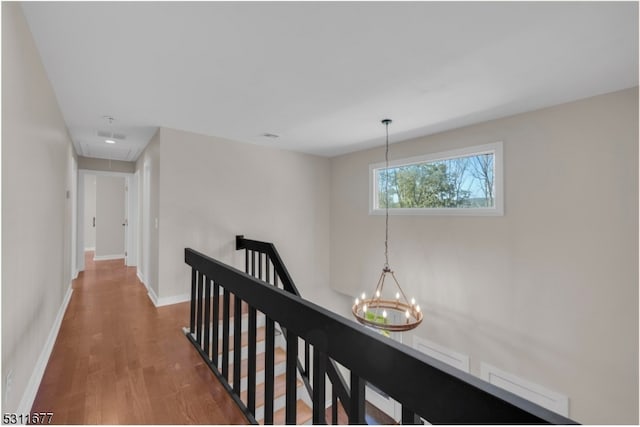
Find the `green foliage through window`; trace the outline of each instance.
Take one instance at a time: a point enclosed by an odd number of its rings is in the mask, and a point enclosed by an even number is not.
[[[378,195],[378,208],[385,208],[388,200],[389,208],[495,208],[494,179],[494,153],[484,153],[467,156],[429,162],[411,164],[375,170]],[[389,195],[385,194],[387,187]]]

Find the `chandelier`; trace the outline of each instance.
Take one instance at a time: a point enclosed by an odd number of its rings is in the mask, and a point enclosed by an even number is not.
[[[364,292],[360,298],[356,298],[352,310],[353,315],[361,324],[386,331],[398,332],[407,331],[415,328],[422,322],[423,316],[420,307],[413,298],[409,301],[389,265],[388,249],[389,225],[389,136],[388,128],[392,119],[383,119],[382,123],[386,129],[385,162],[386,166],[385,173],[385,263],[373,294],[369,298]],[[390,276],[396,288],[395,297],[389,298],[385,297],[384,289],[385,281]]]

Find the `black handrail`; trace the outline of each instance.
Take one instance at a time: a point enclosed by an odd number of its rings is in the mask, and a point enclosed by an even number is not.
[[[192,296],[202,295],[201,291],[196,291],[197,282],[218,284],[251,307],[265,314],[267,318],[285,327],[292,336],[299,337],[312,345],[316,355],[333,359],[351,371],[350,423],[361,422],[363,410],[358,403],[363,402],[364,381],[370,382],[402,404],[402,423],[415,422],[417,414],[433,424],[537,424],[541,423],[562,424],[575,424],[575,422],[466,373],[460,371],[404,345],[381,336],[354,322],[288,292],[270,285],[248,274],[187,247],[184,260],[194,271],[192,279],[206,276],[206,280],[192,281]],[[286,423],[295,423],[295,401],[291,409],[291,400],[288,399]],[[205,352],[201,349],[201,336],[195,337],[192,324],[191,333],[187,335],[203,356]],[[315,407],[313,423],[323,422],[324,408]],[[318,378],[322,363],[314,363],[313,380],[324,381],[324,376]],[[324,404],[324,397],[313,396],[314,406]],[[215,374],[218,369],[209,364]]]
[[[284,290],[297,296],[302,297],[295,284],[278,251],[273,243],[247,239],[242,235],[236,235],[236,250],[245,250],[245,272],[256,278],[255,261],[253,257],[249,263],[250,253],[252,258],[254,253],[265,254],[267,263],[271,262],[274,268],[274,278],[279,277]],[[332,359],[327,360],[326,373],[332,385],[332,391],[340,402],[348,418],[350,412],[349,403],[350,402],[349,389],[336,364]],[[309,375],[310,351],[308,343],[305,347],[304,359],[305,357],[304,366],[298,358],[297,366],[306,389],[310,396],[313,395],[313,388],[311,384],[311,379]],[[262,273],[262,269],[258,268],[260,276]],[[286,340],[286,328],[283,332]],[[267,283],[274,284],[267,279]],[[333,421],[337,422],[337,416]]]

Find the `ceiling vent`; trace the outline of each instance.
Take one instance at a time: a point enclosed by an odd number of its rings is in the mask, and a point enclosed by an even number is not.
[[[102,130],[98,130],[97,132],[97,136],[103,138],[108,138],[113,139],[124,140],[126,139],[126,135],[119,133],[111,132]]]

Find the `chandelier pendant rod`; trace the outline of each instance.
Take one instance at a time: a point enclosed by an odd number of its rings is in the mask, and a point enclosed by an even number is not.
[[[373,294],[370,298],[366,298],[363,292],[361,302],[357,297],[352,308],[352,312],[357,321],[364,325],[390,332],[401,332],[410,330],[418,326],[422,321],[424,317],[419,307],[414,300],[410,301],[401,287],[394,273],[389,266],[389,209],[390,199],[389,190],[390,186],[389,155],[389,131],[388,127],[392,120],[386,119],[381,121],[385,126],[386,133],[385,146],[385,182],[384,186],[385,194],[385,245],[384,249],[385,263]],[[395,299],[387,299],[382,295],[387,274],[390,273],[393,280],[398,290],[395,295]],[[394,312],[404,312],[406,320],[400,321],[396,314],[387,319],[387,310]],[[366,315],[370,311],[374,318]],[[382,310],[382,318],[379,317]]]
[[[381,121],[385,126],[386,131],[385,154],[385,197],[386,201],[385,206],[385,270],[389,270],[388,246],[389,224],[389,124],[393,121],[390,119],[385,119]]]

